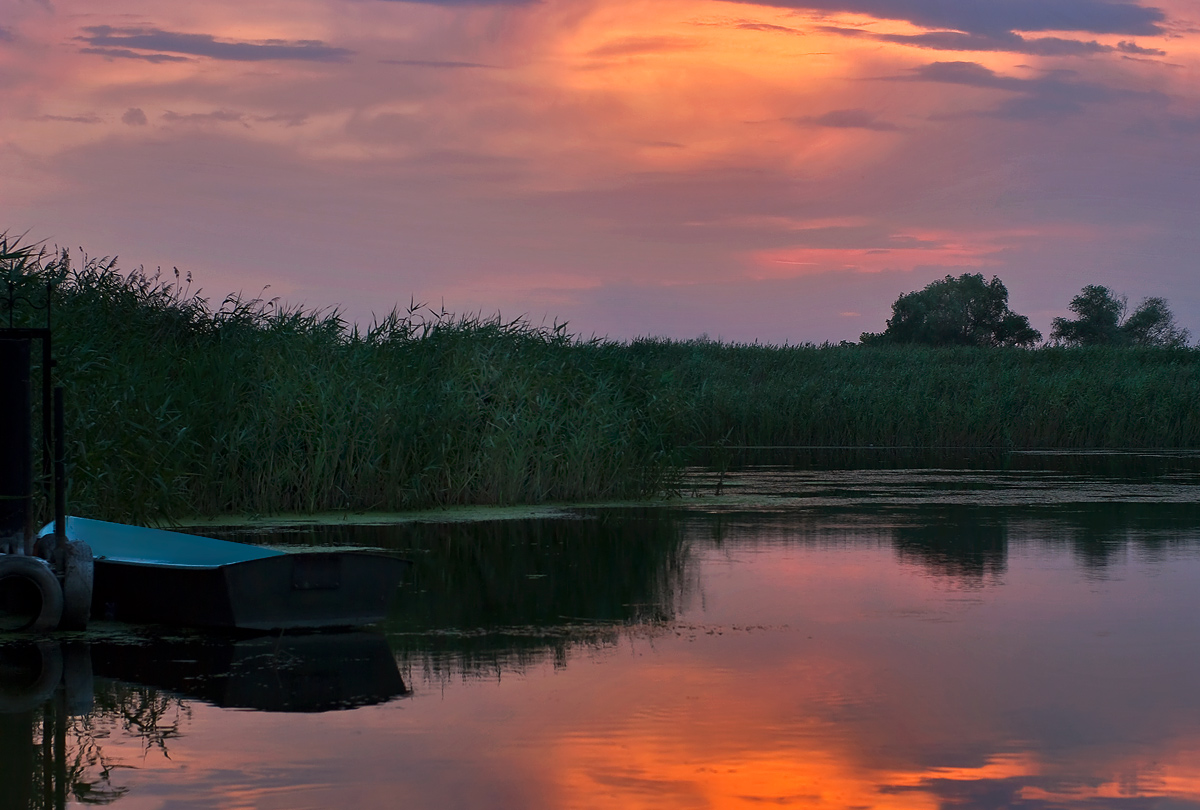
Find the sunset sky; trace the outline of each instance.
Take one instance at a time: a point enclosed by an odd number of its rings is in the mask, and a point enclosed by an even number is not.
[[[646,335],[770,342],[837,341],[882,328],[894,298],[949,273],[980,272],[1006,282],[1013,306],[1045,333],[1084,284],[1106,284],[1131,299],[1166,296],[1182,325],[1200,334],[1200,5],[1193,0],[638,0],[277,0],[176,3],[159,0],[0,0],[0,231],[121,258],[121,266],[177,267],[217,300],[233,291],[342,310],[361,321],[415,299],[456,311],[569,322],[571,331],[623,339]]]

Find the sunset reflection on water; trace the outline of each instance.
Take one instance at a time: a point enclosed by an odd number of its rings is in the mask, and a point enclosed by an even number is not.
[[[1191,504],[1096,507],[1107,533],[1099,540],[1075,507],[825,511],[686,515],[561,522],[560,531],[593,531],[591,566],[604,566],[605,531],[627,543],[679,543],[661,556],[638,560],[654,609],[636,607],[627,621],[516,624],[530,609],[495,580],[580,592],[570,544],[527,560],[541,571],[510,572],[479,557],[450,578],[458,590],[474,575],[508,600],[487,608],[503,627],[415,626],[398,614],[384,630],[410,692],[351,710],[298,714],[222,708],[173,690],[179,733],[160,747],[102,710],[88,719],[124,792],[119,807],[365,807],[732,808],[772,806],[847,808],[1200,806],[1200,702],[1193,693],[1200,669],[1200,516]],[[477,528],[463,527],[426,545],[462,549]],[[410,599],[453,598],[426,578]],[[555,546],[556,530],[534,536],[541,548]],[[625,582],[622,600],[637,599],[639,586]],[[604,587],[585,597],[601,605]],[[971,550],[978,540],[991,557]]]

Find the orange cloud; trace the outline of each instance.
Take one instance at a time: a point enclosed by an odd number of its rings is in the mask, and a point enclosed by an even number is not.
[[[880,273],[887,271],[911,271],[919,267],[975,268],[997,264],[997,256],[1012,239],[1012,234],[931,234],[895,235],[896,246],[853,248],[826,248],[800,247],[765,250],[751,253],[748,275],[755,280],[786,278],[819,273],[836,272]],[[904,244],[917,243],[910,248]]]

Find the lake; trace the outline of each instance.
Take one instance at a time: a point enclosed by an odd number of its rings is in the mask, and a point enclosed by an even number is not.
[[[0,644],[0,810],[111,801],[117,808],[679,808],[1200,807],[1200,457],[1190,454],[1009,454],[993,456],[755,451],[691,472],[677,498],[664,506],[566,510],[549,518],[220,533],[226,537],[276,545],[363,546],[401,550],[416,563],[384,626],[356,633],[233,639],[99,623],[90,634],[36,647],[11,639]]]

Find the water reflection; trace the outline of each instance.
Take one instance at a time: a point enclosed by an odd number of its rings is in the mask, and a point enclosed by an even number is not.
[[[410,694],[383,635],[365,633],[237,638],[196,635],[175,637],[129,637],[127,630],[118,641],[69,642],[11,639],[0,645],[0,810],[63,807],[68,801],[107,805],[129,792],[119,777],[129,765],[107,751],[115,737],[137,740],[144,752],[153,750],[169,760],[171,746],[182,738],[196,702],[226,709],[247,709],[265,712],[316,713],[380,704]]]
[[[99,761],[93,741],[82,743],[80,716],[93,709],[93,685],[87,646],[44,640],[36,642],[26,641],[0,645],[0,786],[0,809],[63,808],[68,798],[78,799],[86,796],[98,803],[107,803],[123,792],[106,784],[107,773],[91,778],[91,765]]]
[[[621,627],[669,622],[687,600],[696,571],[689,564],[683,522],[662,508],[581,512],[577,518],[466,523],[420,523],[395,526],[321,526],[282,532],[223,532],[222,537],[279,545],[366,546],[402,552],[414,562],[411,580],[404,583],[385,629],[403,665],[422,672],[489,677],[507,670],[522,671],[547,659],[563,667],[572,648],[614,645]]]
[[[738,496],[699,499],[656,510],[580,510],[574,519],[327,529],[254,537],[271,543],[370,546],[404,550],[417,564],[390,619],[364,652],[348,637],[322,655],[304,651],[321,636],[213,642],[202,637],[94,643],[85,658],[96,687],[69,694],[90,672],[62,648],[61,676],[30,675],[31,667],[0,656],[0,669],[42,697],[51,679],[50,709],[16,705],[3,722],[2,783],[19,785],[0,808],[52,807],[57,795],[136,806],[340,807],[349,806],[614,808],[801,806],[827,808],[1200,808],[1200,513],[1195,488],[1172,473],[1124,482],[1044,470],[1025,477],[995,470],[853,471],[828,475],[772,469],[730,476]],[[85,707],[81,692],[95,695],[91,714],[73,715]],[[65,746],[55,748],[61,716]]]
[[[276,712],[321,712],[377,704],[408,693],[390,649],[383,636],[367,633],[262,637],[238,640],[195,636],[136,645],[94,645],[91,654],[96,673],[108,678],[151,685],[220,707]]]
[[[896,526],[892,531],[892,543],[900,560],[925,566],[932,574],[965,580],[978,580],[997,579],[1005,572],[1008,550],[1008,521],[1003,517],[988,513],[984,510],[968,507],[951,507],[942,510],[938,520],[917,524]]]

